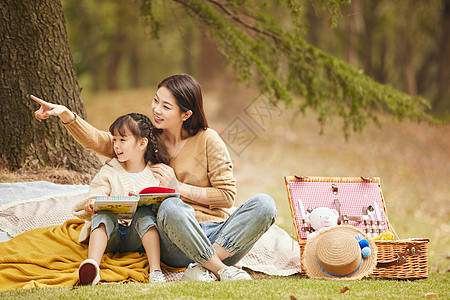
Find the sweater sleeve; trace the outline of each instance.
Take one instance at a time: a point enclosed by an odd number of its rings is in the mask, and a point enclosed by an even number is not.
[[[91,125],[86,121],[77,115],[76,114],[76,119],[72,122],[64,125],[74,138],[85,148],[96,152],[101,155],[111,158],[115,157],[113,146],[113,140],[112,135],[108,132],[103,131],[99,130]]]
[[[208,171],[208,177],[211,184],[211,187],[206,188],[208,198],[210,205],[210,209],[219,208],[230,208],[234,205],[236,194],[236,181],[233,175],[233,167],[230,156],[225,144],[218,134],[214,131],[207,139],[206,144],[206,150]]]
[[[112,186],[110,173],[111,175],[111,169],[108,165],[104,165],[100,170],[93,179],[90,184],[89,192],[88,194],[88,198],[91,198],[99,196],[110,196],[111,194],[111,186]]]
[[[109,196],[111,193],[111,183],[109,177],[106,173],[110,173],[107,167],[103,166],[93,179],[91,182],[87,198],[79,201],[73,208],[73,214],[81,219],[85,219],[91,221],[92,215],[88,213],[84,210],[84,205],[88,200],[97,196]]]

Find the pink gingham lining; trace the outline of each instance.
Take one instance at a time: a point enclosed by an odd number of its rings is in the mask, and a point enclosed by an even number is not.
[[[372,205],[375,201],[380,209],[381,221],[385,224],[377,226],[384,231],[388,231],[385,208],[378,183],[347,183],[325,182],[302,182],[292,181],[288,183],[294,208],[296,224],[302,239],[307,239],[307,233],[301,229],[308,226],[304,222],[301,211],[300,199],[303,204],[305,215],[308,208],[324,207],[335,208],[334,200],[338,199],[340,203],[341,215],[362,216],[362,207]],[[364,231],[371,227],[360,223],[349,220],[349,224],[354,226]],[[336,185],[338,189],[336,196],[333,192],[332,185]]]

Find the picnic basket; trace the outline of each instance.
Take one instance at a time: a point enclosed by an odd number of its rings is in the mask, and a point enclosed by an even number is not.
[[[389,222],[385,203],[381,189],[380,178],[376,177],[322,177],[300,176],[284,176],[295,231],[300,248],[300,255],[302,255],[306,242],[307,234],[312,230],[306,222],[305,217],[308,209],[313,209],[317,207],[327,207],[337,209],[340,215],[338,223],[353,225],[372,237],[378,236],[383,232],[388,231],[395,232]],[[377,266],[371,276],[375,278],[406,279],[420,279],[428,277],[428,239],[410,239],[406,240],[376,241],[377,249]],[[366,215],[370,205],[375,211],[370,216]],[[305,270],[300,273],[305,276]]]

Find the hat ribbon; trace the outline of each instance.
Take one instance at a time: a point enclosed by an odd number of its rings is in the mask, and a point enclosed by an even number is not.
[[[363,258],[361,258],[361,262],[357,269],[350,273],[345,275],[338,275],[330,273],[324,270],[320,265],[319,261],[318,260],[316,255],[316,260],[318,267],[319,265],[320,270],[327,274],[331,276],[338,277],[344,277],[349,276],[353,274],[359,270],[363,263]]]

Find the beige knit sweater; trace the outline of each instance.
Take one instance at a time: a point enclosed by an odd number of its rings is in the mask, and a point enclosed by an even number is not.
[[[206,188],[209,204],[206,206],[199,203],[193,199],[189,199],[181,195],[181,199],[194,208],[196,217],[199,222],[223,222],[230,214],[228,209],[232,207],[234,203],[236,194],[236,182],[233,176],[233,168],[230,156],[224,143],[216,131],[209,129],[201,130],[194,136],[188,138],[184,146],[171,161],[169,166],[173,168],[178,180],[183,183]],[[74,137],[79,142],[86,148],[94,151],[106,157],[114,157],[112,136],[109,132],[99,131],[77,115],[75,121],[64,125]]]

